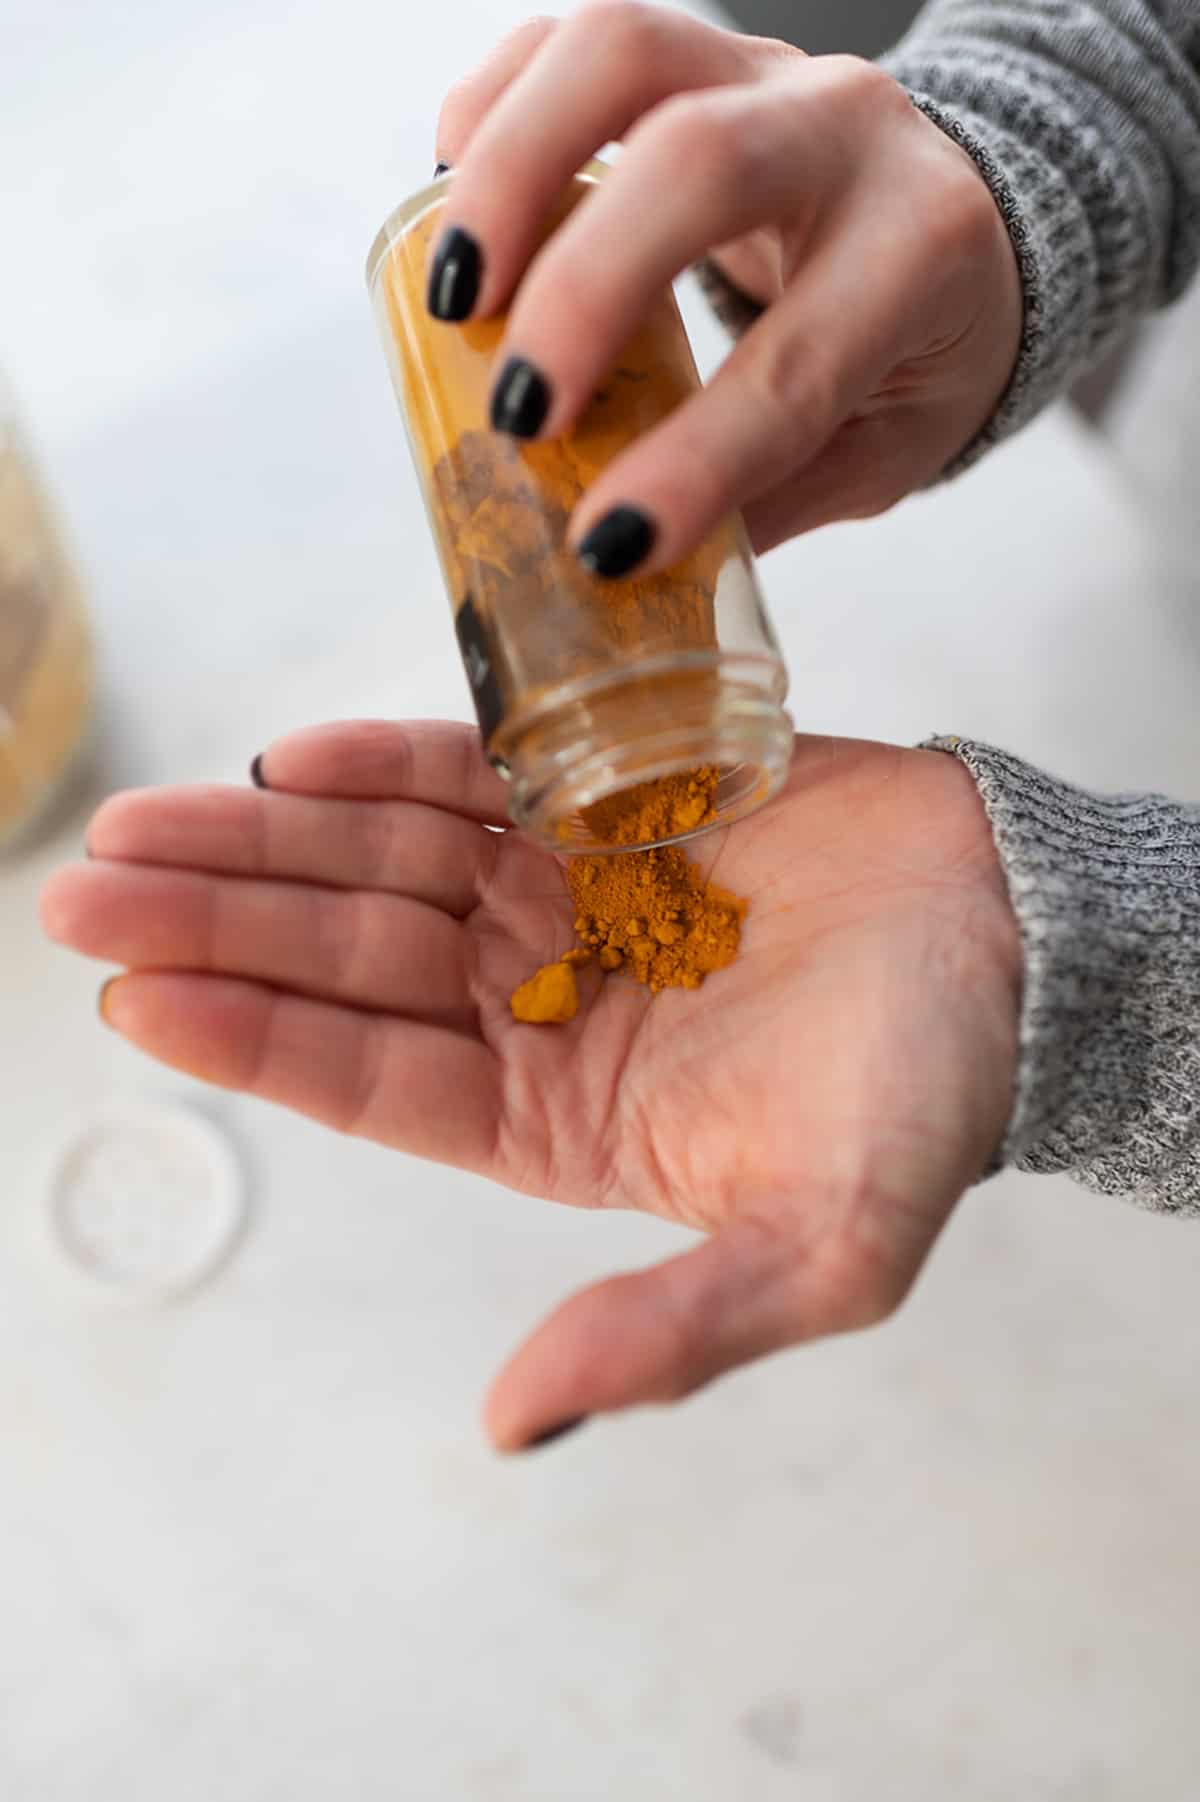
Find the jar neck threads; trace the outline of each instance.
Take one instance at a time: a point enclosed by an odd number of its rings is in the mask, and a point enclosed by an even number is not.
[[[701,667],[638,671],[624,680],[581,686],[583,693],[555,695],[552,705],[510,722],[492,752],[511,778],[510,812],[514,822],[547,844],[569,854],[641,848],[680,841],[731,823],[761,806],[777,792],[788,774],[794,732],[782,705],[783,677],[777,665],[760,657],[701,659]],[[654,838],[621,843],[598,837],[586,811],[624,790],[715,765],[721,773],[704,820]]]

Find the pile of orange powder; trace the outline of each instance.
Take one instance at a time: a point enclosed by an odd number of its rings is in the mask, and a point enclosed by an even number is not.
[[[579,1004],[576,970],[595,961],[606,976],[624,972],[655,993],[670,987],[697,989],[708,975],[730,964],[737,955],[747,903],[706,881],[677,846],[608,855],[577,856],[568,861],[564,875],[574,905],[576,945],[559,960],[540,969],[514,992],[511,1003],[514,1019],[527,1023],[562,1024],[574,1018]],[[719,770],[707,768],[631,789],[586,811],[585,821],[595,837],[620,842],[650,842],[701,826],[711,817]]]

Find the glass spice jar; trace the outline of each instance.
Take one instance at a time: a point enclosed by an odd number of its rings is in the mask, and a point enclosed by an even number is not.
[[[26,836],[46,812],[74,772],[88,740],[93,698],[93,651],[91,634],[79,580],[7,395],[0,384],[0,851]]]
[[[370,251],[367,279],[442,564],[487,757],[511,781],[510,816],[546,844],[571,853],[668,843],[738,819],[765,803],[786,779],[794,733],[784,708],[787,674],[760,595],[746,532],[739,517],[730,518],[692,555],[668,570],[640,579],[606,581],[586,571],[567,544],[568,521],[586,489],[612,460],[698,389],[698,375],[674,295],[668,290],[632,340],[572,431],[555,441],[525,443],[489,429],[489,399],[504,317],[452,326],[432,319],[425,303],[430,255],[447,218],[453,175],[437,179],[390,215]],[[604,165],[593,163],[577,177],[548,228],[551,232],[603,177]],[[646,835],[655,807],[608,805],[633,790],[643,803],[668,778],[675,798]],[[705,776],[680,807],[678,777],[693,770]]]

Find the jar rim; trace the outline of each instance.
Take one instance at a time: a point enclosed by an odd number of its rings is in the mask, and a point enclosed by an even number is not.
[[[718,684],[716,696],[698,689],[694,708],[675,700],[669,710],[655,704],[644,671],[635,686],[647,704],[640,710],[630,684],[592,696],[588,733],[580,733],[576,708],[568,704],[541,716],[544,732],[518,731],[505,746],[504,759],[511,783],[510,818],[546,847],[566,855],[626,852],[679,843],[731,824],[764,806],[781,789],[790,765],[795,726],[783,705],[785,678],[764,687],[762,659],[721,659],[709,671]],[[587,828],[583,810],[633,787],[715,765],[721,770],[712,817],[705,824],[653,840],[616,844],[599,840]],[[561,722],[561,733],[555,734],[556,715]]]

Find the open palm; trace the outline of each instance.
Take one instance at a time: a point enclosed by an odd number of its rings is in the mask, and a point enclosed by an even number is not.
[[[128,966],[104,1000],[108,1023],[153,1056],[204,1079],[280,1101],[333,1126],[577,1206],[642,1208],[708,1234],[698,1247],[649,1271],[613,1279],[569,1300],[522,1349],[491,1392],[487,1421],[497,1444],[513,1448],[586,1413],[683,1395],[727,1368],[788,1343],[878,1320],[899,1303],[960,1193],[983,1172],[1004,1130],[1014,1070],[1019,979],[1018,938],[984,814],[967,772],[945,755],[843,741],[799,740],[786,792],[764,813],[693,848],[705,871],[750,900],[741,958],[698,991],[651,996],[628,980],[581,971],[582,1009],[566,1028],[515,1025],[507,1001],[515,985],[572,942],[572,909],[555,859],[504,825],[504,792],[466,726],[361,723],[302,731],[272,746],[262,764],[269,791],[215,788],[142,791],[110,799],[92,821],[89,863],[58,873],[42,898],[46,930],[83,953]]]

